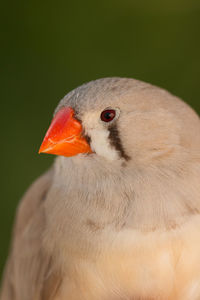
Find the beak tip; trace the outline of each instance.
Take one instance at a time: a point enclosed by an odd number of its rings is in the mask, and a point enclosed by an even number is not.
[[[45,148],[44,148],[43,144],[42,144],[39,149],[38,154],[40,154],[45,152]]]

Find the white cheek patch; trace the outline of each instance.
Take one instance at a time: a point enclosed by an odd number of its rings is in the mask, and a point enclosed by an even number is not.
[[[120,158],[118,152],[115,148],[111,146],[109,139],[109,132],[108,128],[104,127],[99,118],[99,113],[94,112],[90,112],[90,113],[84,116],[82,120],[83,121],[83,125],[86,133],[91,139],[90,145],[93,151],[100,156],[102,156],[107,159],[110,160],[116,160]]]
[[[110,160],[115,160],[119,159],[119,155],[117,151],[112,147],[111,146],[109,140],[109,131],[107,128],[103,128],[101,129],[92,129],[87,131],[89,136],[91,137],[91,144],[90,144],[93,151],[94,151],[99,155],[104,157]]]

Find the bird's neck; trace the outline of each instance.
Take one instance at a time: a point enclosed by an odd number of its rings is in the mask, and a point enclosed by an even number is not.
[[[49,233],[48,237],[56,236],[58,240],[56,242],[62,250],[66,247],[66,251],[74,254],[79,249],[78,244],[81,248],[81,256],[84,252],[91,256],[89,249],[93,253],[101,249],[101,245],[109,247],[109,243],[120,232],[131,230],[134,232],[140,232],[171,231],[176,230],[198,215],[200,211],[200,187],[199,183],[200,165],[196,164],[191,168],[185,164],[184,168],[178,170],[154,167],[142,169],[123,167],[117,166],[116,169],[109,168],[109,164],[104,167],[96,161],[95,163],[91,160],[83,159],[73,160],[62,157],[57,160],[55,166],[55,174],[51,190],[46,201],[46,213]],[[69,242],[65,246],[65,240]]]
[[[200,169],[200,163],[195,160],[193,163],[190,159],[183,162],[180,161],[170,165],[145,166],[142,168],[124,166],[120,164],[91,159],[86,157],[80,157],[76,159],[67,159],[63,157],[56,162],[56,173],[55,180],[57,185],[62,185],[62,189],[68,199],[69,206],[77,206],[78,211],[83,212],[95,221],[100,221],[105,224],[112,224],[113,227],[128,226],[140,230],[170,229],[179,225],[185,221],[192,215],[200,214],[200,187],[199,183]]]

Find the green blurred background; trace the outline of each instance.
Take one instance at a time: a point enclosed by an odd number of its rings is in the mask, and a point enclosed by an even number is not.
[[[1,241],[0,254],[0,274],[8,252],[11,230],[17,204],[28,185],[52,163],[53,157],[46,155],[38,156],[37,151],[51,119],[53,111],[59,100],[69,91],[79,85],[90,80],[108,76],[119,76],[132,77],[164,87],[184,99],[200,113],[200,1],[188,0],[159,1],[109,0],[40,1],[36,0],[22,1],[4,1],[1,5],[1,80],[1,120],[2,124],[1,185],[0,218]]]

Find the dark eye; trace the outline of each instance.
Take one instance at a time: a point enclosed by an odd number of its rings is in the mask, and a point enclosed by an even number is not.
[[[110,122],[111,121],[115,118],[116,114],[116,111],[112,109],[107,109],[109,110],[105,110],[101,113],[101,117],[100,115],[102,121],[106,122]]]

